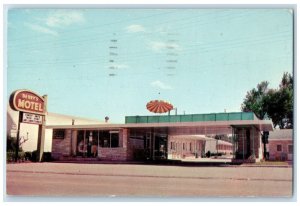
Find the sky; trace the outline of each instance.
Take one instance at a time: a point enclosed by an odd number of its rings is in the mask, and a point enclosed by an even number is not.
[[[9,9],[7,16],[7,57],[6,78],[7,98],[16,89],[29,89],[41,95],[48,94],[48,112],[85,117],[104,121],[106,115],[113,123],[124,123],[125,116],[138,115],[155,115],[146,109],[146,105],[150,100],[159,99],[171,102],[179,114],[190,114],[224,112],[237,112],[241,110],[241,105],[246,93],[262,81],[268,81],[271,88],[277,88],[284,72],[293,73],[293,12],[287,9]]]

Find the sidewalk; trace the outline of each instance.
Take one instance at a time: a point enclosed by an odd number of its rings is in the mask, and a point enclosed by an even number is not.
[[[293,163],[291,162],[258,162],[256,163],[245,163],[240,165],[240,167],[275,167],[288,168],[293,167]]]
[[[231,161],[233,160],[226,158],[222,158],[217,159],[213,158],[201,158],[197,159],[188,159],[168,160],[146,161],[119,161],[111,160],[113,161],[107,160],[68,160],[52,161],[47,163],[63,163],[86,164],[108,164],[117,165],[121,164],[126,165],[151,165],[174,166],[186,166],[201,167],[205,166],[212,167],[271,167],[288,168],[293,167],[293,163],[292,161],[286,162],[275,162],[269,161],[265,162],[247,163],[236,163]],[[16,163],[19,164],[23,164],[30,163],[32,162],[24,162],[20,163]],[[12,164],[17,164],[15,163],[9,163]]]

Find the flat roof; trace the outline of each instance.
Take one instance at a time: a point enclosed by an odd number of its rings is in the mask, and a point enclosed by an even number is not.
[[[215,121],[193,122],[172,122],[150,123],[137,123],[115,124],[109,124],[111,123],[103,124],[79,125],[49,125],[45,127],[48,129],[106,129],[137,128],[173,128],[177,129],[186,128],[196,128],[220,130],[229,129],[233,127],[254,127],[261,131],[274,131],[273,125],[271,120],[261,120],[255,119],[257,120],[241,120],[219,121]]]

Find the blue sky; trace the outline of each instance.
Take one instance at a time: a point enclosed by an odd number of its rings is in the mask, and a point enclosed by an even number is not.
[[[277,88],[283,73],[293,71],[293,16],[290,10],[283,9],[92,9],[10,9],[7,15],[7,97],[16,89],[30,89],[41,95],[48,94],[48,111],[102,120],[109,115],[111,122],[124,122],[124,116],[133,115],[153,115],[146,108],[147,102],[154,99],[161,99],[169,101],[177,108],[179,114],[223,112],[225,108],[227,112],[240,111],[240,107],[246,92],[265,80],[270,81],[270,88]]]

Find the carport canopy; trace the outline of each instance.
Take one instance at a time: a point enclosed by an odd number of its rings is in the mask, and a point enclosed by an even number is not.
[[[230,134],[233,128],[240,127],[253,127],[260,131],[273,131],[274,129],[273,124],[271,120],[261,120],[256,117],[252,112],[240,112],[238,113],[225,113],[203,114],[188,115],[184,115],[144,116],[133,116],[125,118],[125,124],[115,124],[105,123],[101,124],[79,125],[47,125],[46,128],[51,129],[86,129],[93,130],[91,129],[100,130],[115,130],[125,128],[132,129],[136,128],[156,130],[163,130],[167,129],[170,133],[174,132],[178,133],[188,131],[193,134],[201,134],[205,135],[212,134]]]

